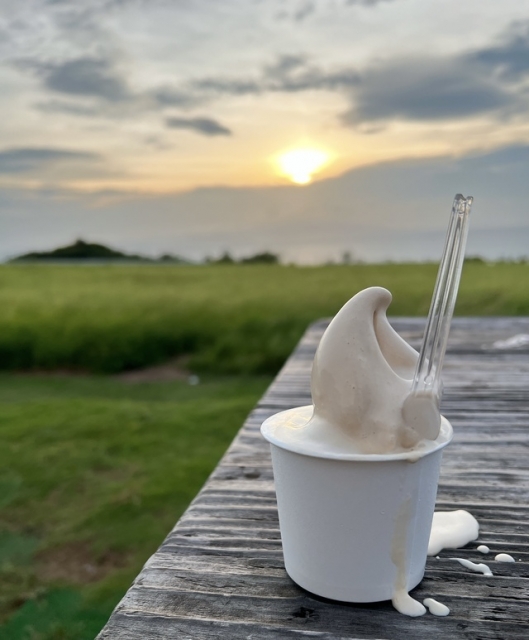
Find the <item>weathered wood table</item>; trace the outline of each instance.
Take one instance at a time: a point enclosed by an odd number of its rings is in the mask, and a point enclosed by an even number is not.
[[[442,510],[467,509],[478,519],[481,527],[479,541],[457,552],[457,556],[489,564],[494,577],[472,573],[450,558],[455,552],[441,552],[441,559],[429,558],[425,578],[412,593],[418,600],[434,596],[451,608],[450,616],[441,619],[430,614],[414,619],[398,614],[388,602],[369,605],[347,605],[318,598],[297,587],[284,571],[269,448],[258,432],[262,420],[278,410],[310,403],[309,376],[314,351],[327,323],[322,321],[313,325],[248,419],[207,483],[154,556],[150,559],[99,635],[99,640],[208,639],[217,638],[263,640],[288,638],[410,640],[461,638],[469,640],[529,639],[529,345],[498,348],[493,344],[519,334],[529,334],[529,318],[454,319],[444,372],[445,388],[443,412],[453,423],[456,438],[444,453],[437,508]],[[423,319],[393,319],[393,326],[417,349],[421,339],[424,323]],[[517,563],[496,563],[493,556],[502,551],[513,555]],[[489,545],[492,554],[484,556],[475,550],[478,543]]]

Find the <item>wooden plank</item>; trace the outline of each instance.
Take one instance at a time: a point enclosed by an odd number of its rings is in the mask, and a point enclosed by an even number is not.
[[[476,515],[481,527],[479,541],[491,547],[492,553],[485,557],[475,551],[476,543],[456,552],[457,556],[488,563],[495,575],[489,578],[468,572],[443,551],[440,559],[428,558],[425,578],[413,594],[418,598],[437,597],[452,609],[447,619],[428,615],[412,620],[395,612],[389,603],[354,605],[333,602],[310,595],[292,582],[284,570],[269,447],[258,431],[263,420],[277,410],[310,403],[309,377],[313,355],[327,321],[314,323],[248,419],[198,496],[147,564],[98,637],[102,640],[249,638],[256,640],[300,638],[378,640],[461,638],[467,640],[520,640],[529,636],[529,347],[501,350],[494,344],[518,334],[529,334],[529,318],[455,318],[446,360],[443,411],[453,424],[456,434],[453,442],[445,451],[437,501],[441,510],[464,508]],[[392,321],[396,329],[417,348],[420,343],[425,319],[403,318]],[[495,553],[509,552],[518,562],[509,564],[494,562]]]

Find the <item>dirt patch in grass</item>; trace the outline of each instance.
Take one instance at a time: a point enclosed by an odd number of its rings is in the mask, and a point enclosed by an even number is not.
[[[162,382],[178,380],[183,381],[189,381],[192,385],[196,377],[191,374],[187,367],[189,357],[178,357],[160,365],[128,371],[115,375],[114,378],[118,380],[131,383]]]
[[[129,559],[127,554],[111,551],[107,551],[97,557],[86,542],[74,542],[41,552],[37,556],[36,561],[37,575],[42,582],[66,582],[70,584],[82,585],[97,582],[113,571],[127,566]]]
[[[189,361],[189,356],[179,356],[161,364],[144,368],[128,370],[111,376],[114,380],[130,383],[145,383],[158,382],[187,381],[192,385],[197,383],[198,378],[186,367]],[[70,378],[74,377],[79,378],[88,377],[92,375],[88,370],[80,369],[71,369],[61,368],[48,370],[46,369],[34,368],[34,369],[14,371],[14,375],[22,377],[45,378]]]

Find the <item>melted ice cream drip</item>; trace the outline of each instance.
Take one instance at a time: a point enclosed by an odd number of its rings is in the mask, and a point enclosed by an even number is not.
[[[412,617],[416,617],[424,615],[426,612],[426,608],[421,603],[410,596],[405,587],[395,592],[392,599],[392,603],[395,609],[400,613]]]
[[[515,562],[515,560],[511,555],[504,553],[500,553],[495,556],[495,561],[502,562],[506,562],[508,563]]]
[[[488,554],[490,551],[489,547],[485,545],[480,545],[477,547],[477,551],[484,554]]]
[[[443,549],[456,549],[464,546],[470,542],[477,539],[479,532],[479,525],[475,518],[468,512],[464,510],[455,510],[457,511],[439,512],[435,512],[433,518],[432,526],[428,548],[428,556],[436,556]]]
[[[314,413],[307,427],[307,435],[327,441],[331,438],[343,448],[353,448],[359,452],[381,454],[411,450],[425,436],[407,424],[402,413],[404,403],[409,394],[418,356],[417,352],[396,333],[386,318],[386,310],[392,299],[390,292],[380,287],[373,287],[362,291],[349,300],[331,322],[322,338],[314,359],[311,384]]]
[[[457,561],[465,567],[476,573],[481,573],[485,576],[494,576],[490,569],[488,565],[481,563],[477,564],[470,561],[466,559],[460,558],[455,558],[449,558]]]
[[[438,616],[446,616],[450,613],[450,609],[445,605],[432,598],[427,598],[423,600],[423,604],[427,607],[432,614]]]
[[[425,607],[419,602],[411,597],[408,593],[406,581],[406,568],[407,562],[406,551],[409,526],[411,515],[411,499],[407,499],[401,506],[395,520],[391,554],[391,558],[397,569],[397,575],[392,600],[392,604],[396,610],[405,615],[413,617],[424,615],[426,611]]]

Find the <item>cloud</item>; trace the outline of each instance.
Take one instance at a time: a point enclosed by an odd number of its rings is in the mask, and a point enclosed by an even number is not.
[[[264,66],[259,74],[252,78],[203,78],[189,82],[186,89],[189,95],[193,95],[196,101],[206,102],[225,96],[257,95],[265,93],[295,93],[313,90],[320,90],[339,91],[353,87],[359,83],[361,76],[356,69],[347,68],[328,70],[323,69],[311,63],[307,56],[296,54],[279,55],[272,63]]]
[[[390,2],[395,0],[346,0],[346,5],[351,6],[355,6],[357,5],[369,7],[373,7],[384,2]]]
[[[162,107],[177,107],[186,108],[194,106],[198,103],[200,103],[200,99],[192,93],[170,87],[161,87],[151,92],[151,95],[156,104]]]
[[[364,68],[348,67],[326,69],[312,62],[307,56],[299,54],[280,55],[272,64],[265,65],[256,77],[204,78],[188,82],[187,95],[194,95],[196,100],[208,101],[224,96],[255,95],[272,92],[291,93],[320,90],[342,93],[348,97],[351,106],[340,118],[346,126],[357,126],[394,120],[425,121],[461,119],[486,113],[498,119],[504,119],[529,108],[528,96],[522,83],[529,79],[529,22],[509,30],[497,44],[450,56],[427,56],[392,59],[371,64]]]
[[[81,151],[74,151],[62,149],[50,148],[13,148],[0,151],[0,174],[22,173],[32,171],[40,168],[44,166],[62,161],[92,161],[100,159],[99,155],[91,152]]]
[[[45,87],[54,92],[75,96],[95,97],[110,102],[116,102],[124,100],[130,97],[130,93],[125,82],[116,72],[111,62],[107,59],[101,58],[81,57],[54,64],[50,63],[39,65],[38,72],[43,78]]]
[[[420,60],[403,60],[373,69],[363,75],[352,95],[352,108],[341,118],[345,124],[354,124],[393,119],[416,120],[442,120],[462,118],[482,113],[498,111],[511,107],[518,98],[513,92],[485,74],[481,73],[471,64],[461,64],[461,60],[447,61],[436,59],[424,59]]]
[[[524,112],[529,106],[527,94],[520,82],[529,80],[529,23],[513,28],[495,45],[448,57],[432,57],[395,60],[372,66],[363,72],[355,91],[351,92],[351,109],[343,115],[342,121],[346,124],[353,124],[393,119],[416,120],[443,120],[458,119],[485,113],[493,114],[498,119],[504,119],[516,113]]]
[[[63,113],[71,115],[86,117],[94,117],[100,115],[101,111],[96,107],[92,105],[87,105],[69,102],[62,100],[47,100],[49,101],[40,102],[33,105],[40,111],[46,113]]]
[[[283,8],[276,14],[276,19],[281,21],[286,20],[291,20],[298,23],[303,21],[308,17],[320,10],[326,8],[325,4],[320,3],[320,6],[315,2],[311,0],[306,0],[298,4],[298,6],[289,11],[288,11]],[[345,0],[342,4],[346,7],[358,6],[370,8],[375,6],[384,2],[390,2],[395,0]],[[331,8],[336,10],[336,4]],[[281,5],[283,7],[285,3]]]
[[[259,79],[215,78],[203,78],[190,82],[187,89],[189,96],[193,96],[196,101],[203,101],[209,99],[213,96],[232,95],[238,96],[239,95],[258,94],[268,90]]]
[[[171,128],[191,130],[206,136],[217,136],[221,135],[226,136],[232,135],[232,131],[215,120],[208,118],[181,118],[174,117],[166,119],[167,126]]]
[[[290,54],[286,55],[281,55],[271,64],[265,67],[264,72],[264,76],[271,78],[283,78],[293,71],[304,67],[307,63],[307,57],[303,55],[295,55]]]
[[[490,47],[486,47],[467,56],[468,61],[477,63],[481,65],[485,68],[490,68],[501,78],[506,81],[516,81],[526,78],[529,74],[529,23],[515,25],[499,45]]]
[[[298,7],[295,11],[293,15],[295,21],[300,22],[302,21],[310,15],[314,13],[316,9],[314,2],[306,1]]]

